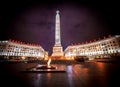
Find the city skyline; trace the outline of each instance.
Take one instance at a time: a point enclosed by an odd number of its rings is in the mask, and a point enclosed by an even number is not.
[[[25,42],[32,43],[40,44],[45,50],[50,52],[51,55],[53,44],[54,46],[54,41],[55,23],[55,16],[56,10],[60,10],[61,14],[61,39],[62,45],[64,49],[69,45],[72,43],[76,43],[88,41],[96,39],[101,38],[104,36],[110,35],[114,35],[119,34],[117,27],[117,23],[115,23],[115,18],[117,18],[116,11],[113,11],[111,8],[115,9],[115,7],[111,7],[109,4],[105,5],[107,4],[101,2],[101,5],[88,3],[79,3],[74,1],[70,2],[65,1],[63,2],[57,2],[53,3],[51,2],[45,3],[47,2],[39,3],[33,3],[32,5],[32,1],[29,5],[27,2],[21,2],[21,5],[17,5],[17,3],[8,5],[8,7],[2,9],[1,24],[0,28],[3,30],[0,33],[2,35],[1,40],[12,39]]]

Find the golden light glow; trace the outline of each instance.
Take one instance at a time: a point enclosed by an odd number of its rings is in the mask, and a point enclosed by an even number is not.
[[[22,56],[23,61],[25,58],[25,56]]]
[[[48,60],[48,58],[44,58],[44,60]]]

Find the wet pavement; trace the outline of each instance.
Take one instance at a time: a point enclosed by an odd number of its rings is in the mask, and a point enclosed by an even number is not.
[[[69,65],[61,64],[52,64],[55,66],[60,69],[65,68],[66,72],[62,73],[26,73],[20,72],[23,70],[27,68],[36,66],[38,64],[32,63],[5,63],[0,64],[1,71],[0,72],[0,79],[1,83],[0,87],[7,87],[5,86],[14,87],[120,87],[120,63],[112,63],[94,62],[81,62],[78,64],[73,64]]]

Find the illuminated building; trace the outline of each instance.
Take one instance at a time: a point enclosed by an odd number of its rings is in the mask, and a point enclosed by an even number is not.
[[[63,51],[63,47],[61,45],[61,39],[60,34],[61,36],[60,31],[60,18],[59,11],[56,11],[56,17],[55,30],[55,44],[53,48],[52,58],[53,57],[60,57],[64,55]]]
[[[88,43],[76,45],[71,45],[66,48],[64,52],[65,53],[65,57],[71,58],[76,57],[82,56],[86,56],[91,60],[95,58],[112,58],[114,56],[120,56],[120,35],[117,35],[113,36],[112,37],[110,36],[107,38],[104,37],[104,39]]]
[[[8,40],[4,41],[0,41],[0,56],[2,57],[9,58],[7,59],[12,58],[22,58],[23,59],[31,57],[34,58],[43,59],[44,58],[44,54],[45,52],[43,48],[41,46],[37,45],[36,45],[25,43],[18,41],[11,40]]]
[[[102,39],[100,40],[87,43],[75,45],[70,45],[65,49],[64,54],[66,56],[62,58],[70,59],[74,59],[76,57],[81,57],[85,56],[89,58],[89,60],[103,58],[112,58],[118,56],[120,56],[120,35],[116,35],[114,36],[110,36],[107,38]],[[18,41],[11,40],[7,40],[5,41],[0,41],[0,56],[2,57],[9,58],[7,59],[12,58],[18,58],[25,59],[31,57],[31,58],[46,59],[44,60],[48,59],[48,52],[45,51],[41,46],[37,45],[30,44]]]

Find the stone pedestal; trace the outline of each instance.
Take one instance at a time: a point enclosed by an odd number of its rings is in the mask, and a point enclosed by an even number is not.
[[[52,57],[57,57],[64,56],[63,49],[61,46],[54,46],[53,49]]]

